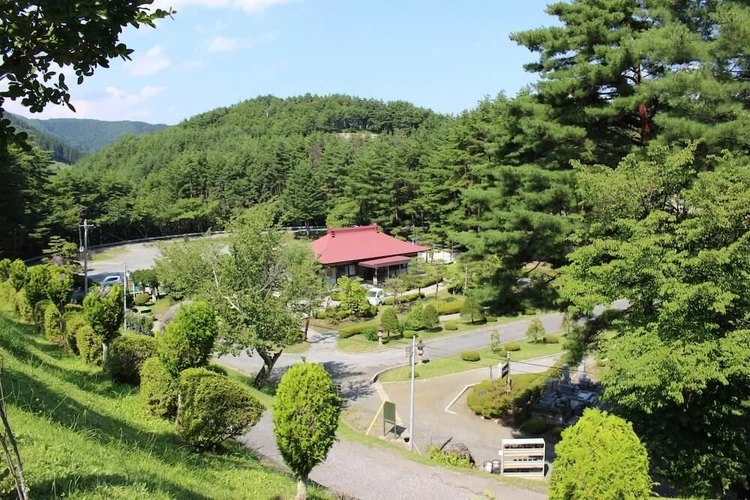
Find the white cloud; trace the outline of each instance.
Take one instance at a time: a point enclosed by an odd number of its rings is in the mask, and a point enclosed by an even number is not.
[[[147,106],[149,101],[154,97],[164,92],[165,87],[144,86],[138,92],[129,92],[110,86],[105,89],[101,97],[94,99],[71,99],[71,103],[76,109],[75,113],[64,106],[58,106],[48,105],[42,113],[32,114],[18,102],[6,100],[3,108],[11,112],[32,118],[88,118],[104,120],[145,119],[150,115],[150,110]]]
[[[203,61],[197,60],[186,60],[181,63],[180,66],[185,69],[198,69],[202,68],[204,65]]]
[[[171,65],[171,61],[162,53],[162,46],[156,45],[141,55],[136,54],[135,58],[131,61],[127,61],[123,66],[127,71],[129,76],[146,76],[155,74]]]
[[[216,36],[211,39],[206,50],[211,53],[222,52],[229,52],[238,49],[240,44],[240,40],[236,38],[231,38],[220,36]]]
[[[189,5],[198,5],[211,8],[230,8],[242,10],[249,13],[258,13],[272,6],[296,2],[302,0],[155,0],[153,7],[165,9],[171,7],[179,11],[182,6]]]

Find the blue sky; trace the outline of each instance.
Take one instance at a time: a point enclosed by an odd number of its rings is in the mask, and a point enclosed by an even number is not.
[[[174,18],[160,21],[156,28],[127,29],[122,40],[135,50],[131,62],[114,61],[109,69],[102,69],[80,86],[72,85],[72,101],[79,111],[74,114],[61,107],[49,106],[40,117],[72,117],[118,120],[128,119],[173,124],[199,113],[269,93],[281,97],[310,93],[321,95],[339,93],[389,100],[404,100],[445,113],[457,113],[475,106],[482,97],[504,91],[511,96],[536,78],[521,67],[535,55],[507,39],[511,32],[553,24],[555,20],[543,13],[548,0],[465,0],[461,2],[436,0],[382,0],[374,2],[333,0],[156,0],[159,6],[172,6],[178,11]],[[6,103],[7,110],[30,116],[19,104]]]

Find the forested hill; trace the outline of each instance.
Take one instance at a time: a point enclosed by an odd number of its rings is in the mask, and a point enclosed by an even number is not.
[[[31,136],[31,140],[38,145],[40,149],[51,152],[51,160],[62,163],[71,164],[78,160],[82,155],[80,150],[57,137],[41,130],[29,120],[23,117],[6,112],[2,115],[8,118],[17,132],[25,132]]]
[[[39,131],[54,137],[84,153],[96,151],[126,135],[138,135],[153,132],[169,127],[163,124],[153,124],[136,121],[105,121],[89,119],[65,118],[58,119],[25,119],[29,124]]]

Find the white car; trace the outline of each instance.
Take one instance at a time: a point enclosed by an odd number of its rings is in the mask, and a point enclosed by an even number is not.
[[[119,275],[110,275],[101,280],[100,283],[101,286],[109,286],[117,284],[122,284],[122,277]]]
[[[379,288],[370,288],[368,291],[368,301],[371,305],[375,306],[379,306],[384,304],[385,300],[385,293],[383,289]]]

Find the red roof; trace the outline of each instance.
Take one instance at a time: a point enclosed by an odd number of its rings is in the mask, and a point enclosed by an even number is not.
[[[410,261],[412,257],[405,256],[401,255],[396,255],[398,256],[387,257],[359,262],[358,265],[369,268],[375,268],[388,267],[388,266],[406,263]]]
[[[329,228],[326,235],[314,241],[312,247],[320,264],[327,265],[364,261],[381,258],[414,254],[428,250],[428,248],[399,240],[380,231],[376,225],[335,229]]]

